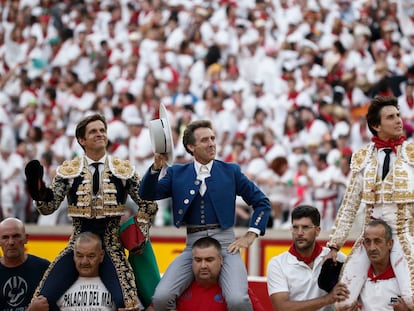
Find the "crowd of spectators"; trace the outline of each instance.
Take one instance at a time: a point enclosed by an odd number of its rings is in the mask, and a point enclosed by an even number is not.
[[[186,125],[194,119],[207,118],[214,123],[219,159],[240,163],[246,175],[257,183],[271,198],[273,212],[269,227],[278,228],[289,222],[290,211],[299,204],[315,204],[322,214],[322,228],[330,229],[349,174],[349,162],[353,151],[371,140],[364,114],[370,99],[378,95],[394,95],[398,98],[408,140],[414,131],[414,0],[117,0],[58,1],[54,0],[1,0],[0,5],[0,173],[2,217],[15,216],[26,222],[57,223],[68,221],[66,217],[43,220],[37,216],[25,190],[24,165],[31,159],[39,159],[45,168],[46,183],[51,183],[56,165],[83,152],[74,138],[74,126],[86,113],[99,112],[107,118],[111,154],[132,161],[141,176],[149,166],[153,157],[148,126],[150,120],[158,117],[158,107],[161,102],[167,107],[174,134],[175,162],[184,162],[189,159],[181,143],[181,136]],[[250,209],[241,200],[238,204],[238,224],[243,225]],[[160,208],[155,225],[169,225],[168,208]]]

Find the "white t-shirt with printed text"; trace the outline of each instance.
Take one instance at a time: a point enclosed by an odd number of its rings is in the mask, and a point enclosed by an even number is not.
[[[85,278],[87,277],[79,277],[77,281],[70,287],[58,301],[57,305],[61,311],[111,311],[116,310],[111,294],[107,289],[99,277]]]

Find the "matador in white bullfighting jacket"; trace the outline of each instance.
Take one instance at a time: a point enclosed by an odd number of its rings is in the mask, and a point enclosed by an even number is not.
[[[338,213],[328,245],[338,249],[344,245],[353,224],[360,205],[365,206],[365,225],[372,219],[380,218],[387,222],[393,229],[394,246],[391,255],[391,263],[395,274],[404,300],[409,307],[413,309],[414,277],[414,248],[413,225],[414,189],[414,143],[405,141],[400,145],[395,147],[395,159],[389,173],[383,180],[378,172],[378,150],[373,142],[359,150],[353,155],[351,163],[351,178]],[[357,300],[359,294],[366,280],[370,263],[363,244],[362,232],[354,245],[343,267],[340,277],[340,281],[346,284],[350,291],[350,297],[339,306],[348,305]]]

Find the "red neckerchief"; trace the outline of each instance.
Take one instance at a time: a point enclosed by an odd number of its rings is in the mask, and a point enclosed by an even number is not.
[[[285,135],[289,137],[289,138],[297,134],[299,132],[295,129],[288,129],[285,131]]]
[[[359,131],[361,135],[365,135],[365,134],[367,131],[366,125],[364,125],[360,124],[360,126]]]
[[[395,275],[392,267],[391,264],[389,264],[385,271],[382,273],[376,276],[375,276],[371,265],[368,271],[368,278],[369,278],[371,282],[376,282],[379,280],[385,280],[390,279],[395,277]]]
[[[353,92],[352,90],[348,90],[346,93],[346,95],[351,104],[352,107],[353,97]]]
[[[286,81],[289,76],[288,74],[284,73],[282,73],[281,78],[281,79]]]
[[[121,143],[119,142],[114,142],[111,147],[111,151],[114,152],[121,146]]]
[[[57,104],[56,101],[57,100],[51,100],[49,104],[51,109],[55,108]]]
[[[269,145],[265,145],[264,148],[264,152],[265,154],[275,145],[273,144],[267,144]]]
[[[46,115],[43,122],[44,125],[48,125],[52,119],[52,115]]]
[[[328,123],[332,125],[334,124],[334,119],[332,115],[326,113],[320,112],[320,117]]]
[[[410,109],[412,109],[414,105],[414,100],[413,96],[406,96],[407,105],[408,105]]]
[[[309,131],[314,122],[314,120],[310,120],[312,121],[308,121],[305,125],[306,130]]]
[[[298,97],[299,93],[300,92],[294,91],[292,91],[288,93],[288,99],[296,99]]]
[[[387,96],[391,96],[394,94],[390,91],[392,90],[383,90],[385,91],[381,91],[376,95],[381,96],[385,96],[383,97]]]
[[[384,46],[388,52],[391,48],[392,43],[391,40],[387,40],[389,39],[385,40],[384,38],[383,42]]]
[[[296,249],[295,248],[294,244],[292,244],[289,250],[289,253],[296,257],[299,261],[303,261],[304,263],[309,264],[313,262],[315,258],[319,256],[320,255],[322,251],[322,247],[317,243],[315,243],[315,246],[312,254],[308,257],[304,257],[298,253]]]
[[[396,153],[396,146],[398,146],[402,144],[406,139],[406,137],[404,136],[400,136],[398,139],[394,140],[388,139],[390,140],[386,141],[380,139],[376,136],[374,136],[370,139],[375,143],[375,147],[379,149],[382,148],[391,148],[394,153]]]
[[[36,112],[33,113],[26,116],[26,121],[28,122],[30,126],[32,126],[36,118]]]
[[[38,95],[36,89],[30,87],[26,89],[27,91],[31,93],[37,97]]]

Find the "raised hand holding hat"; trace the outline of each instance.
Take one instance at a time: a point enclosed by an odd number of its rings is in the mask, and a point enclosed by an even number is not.
[[[155,119],[150,121],[149,126],[152,148],[154,153],[163,154],[167,156],[167,163],[171,165],[174,161],[173,144],[172,133],[170,125],[168,119],[167,111],[164,105],[161,103],[159,108],[160,114],[160,119]]]
[[[28,186],[29,192],[32,198],[37,201],[43,201],[50,202],[53,198],[53,194],[52,190],[48,189],[45,184],[43,180],[43,176],[44,170],[42,166],[38,160],[32,160],[26,165],[25,169],[26,181]]]

